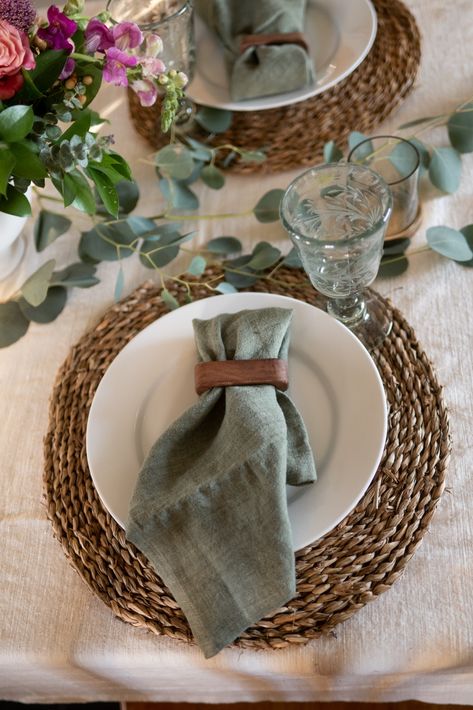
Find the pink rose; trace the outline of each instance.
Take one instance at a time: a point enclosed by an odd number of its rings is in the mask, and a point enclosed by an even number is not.
[[[17,29],[5,20],[0,20],[0,78],[5,77],[12,76],[19,73],[22,67],[28,70],[35,68],[35,60],[29,45],[28,37],[25,33]]]

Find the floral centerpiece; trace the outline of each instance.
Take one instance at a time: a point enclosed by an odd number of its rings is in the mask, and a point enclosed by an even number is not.
[[[104,121],[89,107],[104,82],[118,86],[129,86],[137,94],[142,105],[150,106],[163,94],[162,129],[169,130],[187,79],[182,72],[168,71],[159,56],[163,47],[158,35],[143,36],[138,26],[131,22],[115,22],[106,10],[91,18],[84,16],[84,0],[69,0],[62,9],[54,5],[49,6],[46,18],[37,17],[30,0],[0,0],[0,211],[19,216],[30,214],[30,204],[25,194],[31,184],[42,187],[49,178],[67,206],[71,205],[90,214],[96,211],[95,189],[108,212],[117,216],[119,205],[116,186],[120,181],[131,179],[130,169],[125,160],[112,149],[113,136],[97,136],[95,128]]]

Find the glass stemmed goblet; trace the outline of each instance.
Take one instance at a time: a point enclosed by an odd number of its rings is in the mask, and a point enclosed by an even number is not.
[[[384,238],[392,207],[391,193],[386,183],[378,174],[365,166],[341,162],[313,167],[295,179],[286,191],[281,204],[281,216],[282,222],[298,252],[303,266],[314,287],[327,298],[327,311],[352,330],[368,349],[376,348],[390,331],[392,324],[376,295],[365,290],[375,279],[380,263]]]

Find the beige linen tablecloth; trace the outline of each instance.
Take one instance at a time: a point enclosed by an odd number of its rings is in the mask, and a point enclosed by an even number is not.
[[[433,702],[473,703],[473,571],[472,336],[473,272],[428,251],[413,257],[405,275],[375,285],[403,311],[435,365],[450,411],[454,446],[446,490],[427,536],[399,581],[391,589],[336,629],[335,634],[302,647],[272,652],[227,649],[207,662],[197,648],[156,636],[119,621],[99,599],[92,594],[69,565],[53,535],[42,504],[42,439],[46,430],[48,399],[57,370],[71,347],[112,302],[117,264],[102,264],[98,270],[103,283],[91,290],[73,290],[64,313],[49,326],[32,326],[26,337],[0,353],[0,388],[2,408],[0,486],[0,699],[52,702],[121,699],[167,701],[347,700],[368,701],[415,699]],[[408,0],[424,34],[423,62],[415,91],[392,119],[382,127],[384,132],[409,119],[446,111],[473,95],[473,3],[469,0]],[[112,89],[103,96],[102,105],[108,104],[118,148],[132,161],[143,192],[140,213],[156,214],[159,198],[152,167],[138,160],[150,151],[129,125],[123,93]],[[440,196],[425,203],[423,226],[415,240],[415,246],[424,244],[426,227],[441,224],[460,227],[473,221],[473,155],[465,156],[461,189],[453,196]],[[204,212],[226,212],[253,205],[256,197],[272,187],[285,187],[295,173],[267,177],[232,177],[221,194],[204,188],[200,190]],[[247,245],[265,238],[286,247],[285,235],[278,224],[264,226],[247,219],[201,223],[198,237],[203,240],[225,233],[244,237]],[[76,238],[60,238],[49,251],[61,265],[73,261]],[[149,276],[135,259],[124,262],[127,292]],[[17,283],[43,260],[30,248]],[[444,132],[433,137],[445,142]]]

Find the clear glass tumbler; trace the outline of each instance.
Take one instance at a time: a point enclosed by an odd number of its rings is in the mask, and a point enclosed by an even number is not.
[[[375,294],[365,295],[364,290],[376,277],[382,253],[383,242],[392,207],[392,199],[389,187],[379,175],[369,168],[349,163],[332,163],[311,168],[295,179],[286,191],[281,204],[281,220],[300,256],[304,268],[315,288],[327,298],[327,311],[352,330],[368,349],[376,348],[390,331],[392,325]]]
[[[399,137],[391,136],[375,136],[361,142],[350,151],[348,161],[361,165],[365,165],[371,168],[379,174],[389,186],[392,194],[393,202],[392,213],[385,237],[394,238],[399,236],[415,222],[419,211],[418,183],[420,162],[420,155],[415,145],[407,140]]]
[[[164,48],[160,57],[164,62],[169,70],[173,69],[185,72],[190,81],[194,73],[195,59],[194,12],[192,0],[109,0],[107,7],[115,21],[130,21],[138,24],[144,35],[151,34],[156,34],[160,36],[163,42]]]

